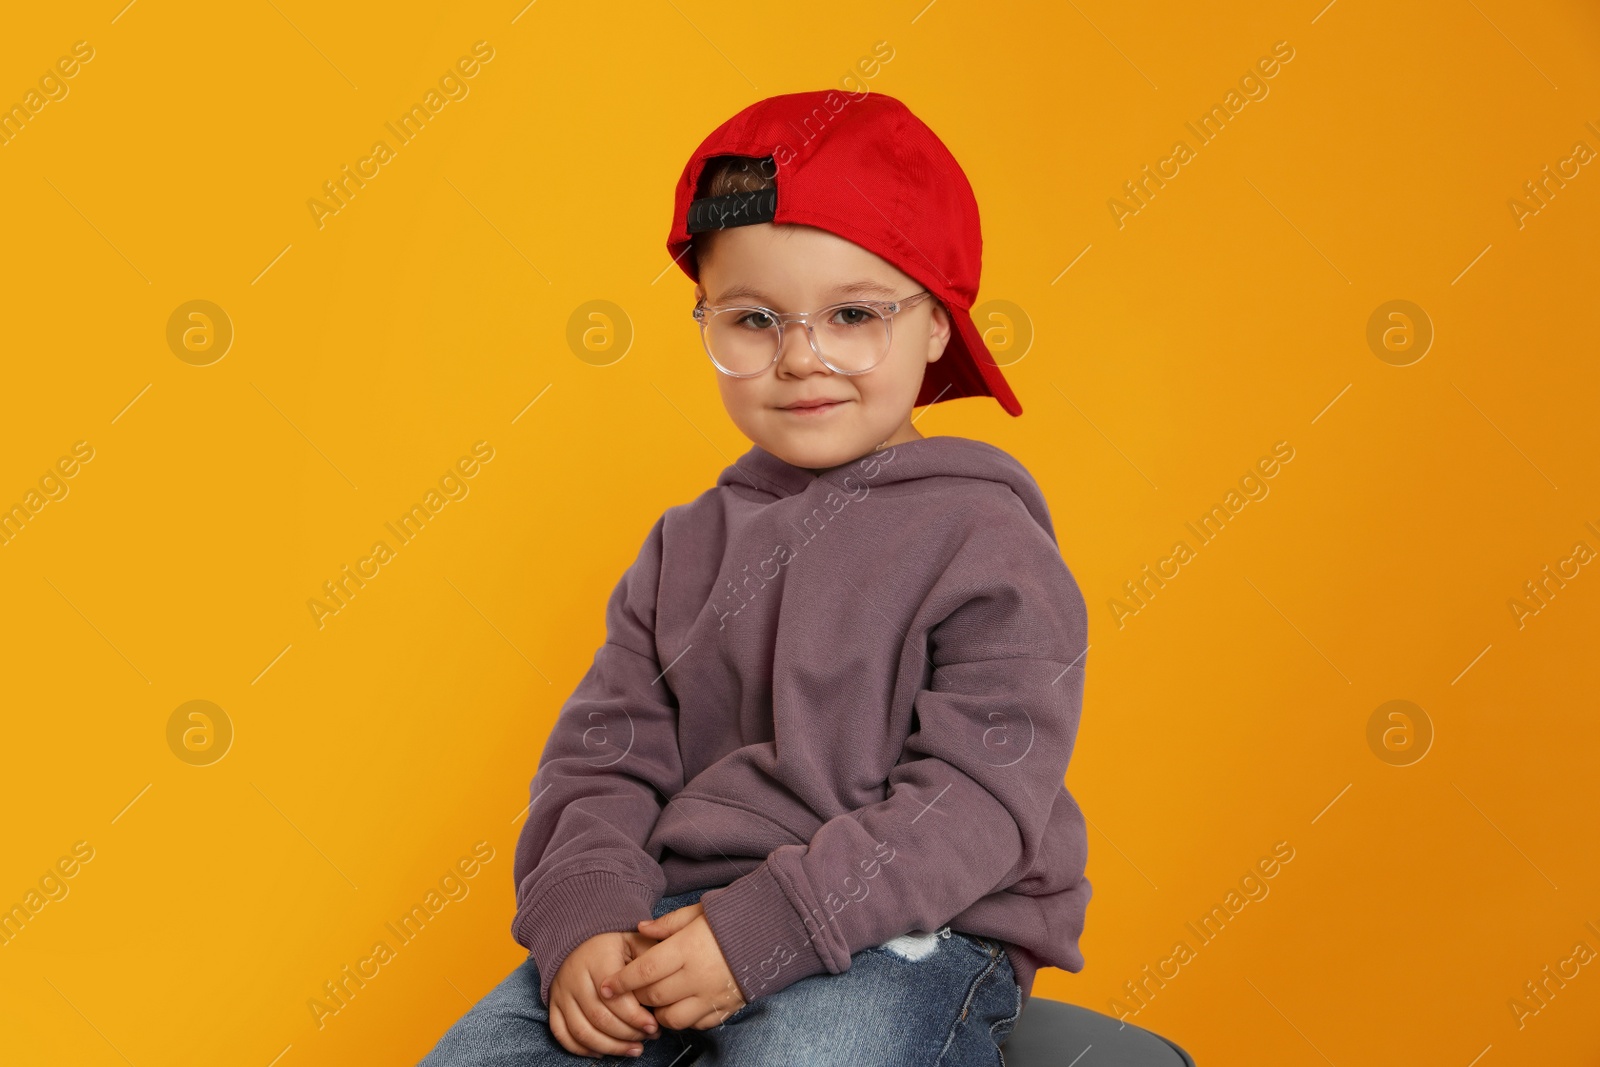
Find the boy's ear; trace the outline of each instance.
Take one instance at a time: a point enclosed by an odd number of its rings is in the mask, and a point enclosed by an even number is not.
[[[948,343],[953,325],[942,302],[935,299],[932,304],[929,343],[928,363],[936,362],[942,355]]]

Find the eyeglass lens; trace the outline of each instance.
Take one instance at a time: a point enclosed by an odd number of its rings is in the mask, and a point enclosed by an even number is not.
[[[715,361],[733,374],[754,374],[773,362],[779,347],[779,324],[777,319],[759,310],[747,308],[736,308],[710,313],[705,324],[706,343]],[[823,319],[814,323],[816,342],[821,352],[834,367],[846,373],[865,371],[881,360],[888,350],[890,332],[887,318],[870,305],[846,305],[830,310]],[[786,325],[790,330],[804,330],[803,323],[792,321]]]

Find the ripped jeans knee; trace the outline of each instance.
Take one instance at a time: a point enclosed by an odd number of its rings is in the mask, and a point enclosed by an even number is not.
[[[927,957],[937,948],[939,939],[948,939],[951,935],[951,928],[947,925],[932,933],[909,933],[897,936],[883,943],[879,947],[908,960],[916,961]]]

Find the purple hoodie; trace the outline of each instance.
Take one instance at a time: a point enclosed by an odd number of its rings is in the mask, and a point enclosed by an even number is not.
[[[536,960],[545,1005],[556,969],[575,946],[601,931],[633,931],[661,897],[701,887],[705,917],[747,1002],[816,973],[846,971],[854,953],[907,933],[951,928],[1003,941],[1026,1000],[1039,967],[1082,970],[1079,942],[1089,895],[1084,817],[1063,784],[1081,712],[1087,639],[1086,602],[1060,553],[1042,491],[1018,460],[987,442],[937,435],[892,446],[816,475],[754,445],[695,500],[666,509],[608,599],[606,641],[562,710],[543,751],[514,860],[518,907],[511,932]]]

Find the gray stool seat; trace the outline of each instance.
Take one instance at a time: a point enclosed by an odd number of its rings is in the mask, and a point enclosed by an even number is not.
[[[1014,1028],[1001,1047],[1007,1067],[1070,1067],[1084,1051],[1092,1048],[1092,1054],[1081,1061],[1082,1067],[1195,1067],[1193,1059],[1181,1047],[1155,1033],[1086,1008],[1036,996],[1030,998]]]

